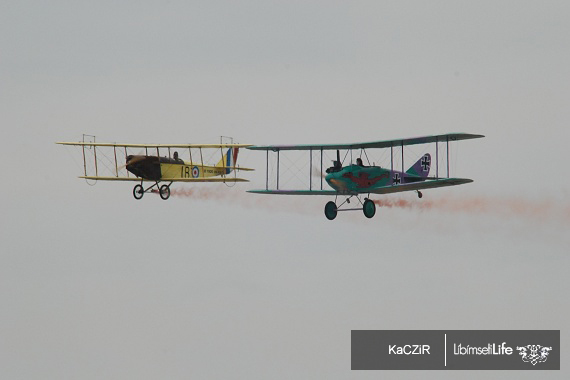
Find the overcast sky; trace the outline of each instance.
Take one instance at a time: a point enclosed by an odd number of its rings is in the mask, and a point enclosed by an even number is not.
[[[564,338],[570,319],[568,266],[570,212],[568,166],[570,71],[570,5],[564,1],[421,1],[248,1],[76,2],[5,1],[0,4],[0,119],[3,131],[0,266],[0,371],[6,379],[307,378],[418,378],[415,372],[350,372],[350,329],[562,329],[562,371],[548,375],[564,379],[569,347]],[[452,174],[475,179],[474,184],[426,191],[420,202],[413,193],[376,198],[407,201],[410,207],[379,208],[374,219],[368,220],[360,213],[341,213],[333,223],[322,215],[326,197],[285,198],[248,194],[245,190],[264,186],[265,154],[242,151],[239,163],[259,171],[245,174],[252,182],[231,187],[204,185],[213,196],[173,197],[166,202],[150,194],[135,202],[131,183],[99,183],[92,188],[76,177],[82,173],[80,152],[53,143],[62,140],[80,141],[82,133],[97,135],[97,140],[142,143],[216,143],[221,135],[234,137],[238,142],[260,144],[331,143],[380,140],[450,132],[480,133],[488,137],[453,145]],[[423,378],[479,378],[478,372],[422,373]],[[491,378],[531,378],[530,372],[484,373]],[[176,183],[175,189],[194,188]]]

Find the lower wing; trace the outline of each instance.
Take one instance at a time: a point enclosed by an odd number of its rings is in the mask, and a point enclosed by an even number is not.
[[[262,194],[269,194],[290,195],[336,195],[341,194],[334,190],[248,190],[247,192],[251,193]]]
[[[248,190],[249,193],[283,195],[350,195],[374,193],[375,194],[385,194],[401,192],[434,188],[459,185],[473,182],[473,180],[464,178],[445,178],[443,179],[428,179],[424,181],[399,185],[390,185],[360,192],[340,192],[333,190]]]
[[[240,178],[228,177],[224,178],[220,177],[208,177],[204,178],[162,178],[158,181],[163,182],[249,182],[248,180]],[[131,177],[93,176],[80,176],[79,178],[87,179],[91,180],[112,181],[127,181],[140,182],[141,180],[147,182],[156,182],[156,181],[139,178],[135,177]]]

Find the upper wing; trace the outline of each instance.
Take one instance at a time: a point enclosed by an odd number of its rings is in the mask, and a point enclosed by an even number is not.
[[[66,145],[81,146],[89,146],[112,147],[123,147],[146,148],[219,148],[242,147],[250,147],[252,144],[142,144],[120,143],[103,143],[81,142],[56,142],[56,144]]]
[[[204,178],[161,178],[160,181],[163,182],[249,182],[248,180],[240,178],[230,177],[222,178],[224,177],[208,177]],[[109,181],[129,181],[140,182],[141,180],[147,182],[155,182],[155,181],[144,179],[137,177],[123,177],[101,176],[80,176],[79,178],[94,180]]]
[[[455,141],[485,137],[482,135],[463,133],[451,133],[449,134],[445,134],[392,140],[345,144],[303,145],[286,145],[250,146],[246,149],[259,150],[270,150],[274,151],[283,150],[328,150],[351,149],[384,148],[388,148],[393,146],[412,145],[436,142]]]

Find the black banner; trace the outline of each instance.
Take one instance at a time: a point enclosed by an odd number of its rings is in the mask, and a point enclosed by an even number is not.
[[[351,370],[529,370],[560,370],[560,330],[351,330]]]

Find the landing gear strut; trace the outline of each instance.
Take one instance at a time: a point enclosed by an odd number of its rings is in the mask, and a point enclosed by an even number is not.
[[[326,204],[324,209],[325,215],[328,220],[333,220],[336,218],[338,211],[345,211],[362,210],[364,214],[367,218],[373,218],[376,212],[376,207],[374,202],[368,198],[364,198],[364,202],[362,202],[359,195],[355,194],[350,196],[343,202],[337,206],[336,202],[330,201]],[[345,204],[350,204],[350,199],[354,196],[363,207],[351,208],[340,208]]]
[[[156,187],[161,198],[165,200],[169,199],[171,193],[170,190],[170,186],[173,182],[159,186],[159,180],[152,185],[145,189],[143,186],[141,180],[141,183],[134,186],[133,190],[133,194],[134,198],[138,200],[142,199],[144,193],[151,192],[157,192],[157,190],[153,188]]]

